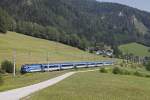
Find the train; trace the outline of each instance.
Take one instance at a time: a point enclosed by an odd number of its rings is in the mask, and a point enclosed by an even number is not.
[[[76,68],[86,68],[97,67],[106,66],[113,65],[114,63],[114,61],[101,61],[97,62],[75,62],[59,63],[55,63],[39,64],[28,64],[22,65],[20,72],[22,73],[26,73],[39,72],[54,71],[64,70]]]

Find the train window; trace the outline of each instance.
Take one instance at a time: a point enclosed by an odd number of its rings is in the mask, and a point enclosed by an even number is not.
[[[51,66],[48,67],[50,68],[57,68],[59,66],[55,65],[51,65]]]
[[[82,66],[87,64],[77,64],[77,66]]]
[[[44,66],[44,68],[48,68],[48,66]]]
[[[62,67],[66,67],[73,66],[73,64],[66,64],[62,65]]]
[[[41,65],[39,64],[31,64],[33,65],[28,65],[28,69],[33,69],[31,70],[37,69],[41,69]]]

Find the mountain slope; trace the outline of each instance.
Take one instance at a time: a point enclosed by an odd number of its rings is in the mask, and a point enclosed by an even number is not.
[[[94,45],[96,43],[104,42],[105,44],[112,45],[117,45],[132,42],[139,42],[149,46],[150,42],[150,31],[149,33],[150,27],[150,13],[142,11],[137,9],[122,5],[113,3],[101,3],[94,0],[12,0],[1,0],[0,7],[7,11],[10,16],[14,18],[15,22],[13,22],[13,30],[19,32],[29,35],[47,39],[57,41],[74,46],[78,47],[82,49],[90,45]],[[75,34],[77,36],[71,36]],[[62,38],[62,34],[63,36],[65,38]]]

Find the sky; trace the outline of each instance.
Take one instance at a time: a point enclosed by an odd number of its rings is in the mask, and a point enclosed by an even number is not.
[[[96,0],[98,1],[111,2],[119,3],[123,4],[136,8],[150,12],[150,0]]]

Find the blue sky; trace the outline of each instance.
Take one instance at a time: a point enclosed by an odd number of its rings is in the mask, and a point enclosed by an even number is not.
[[[110,2],[114,2],[123,4],[128,5],[132,7],[134,7],[142,10],[149,11],[150,13],[150,0],[96,0],[99,1]]]

